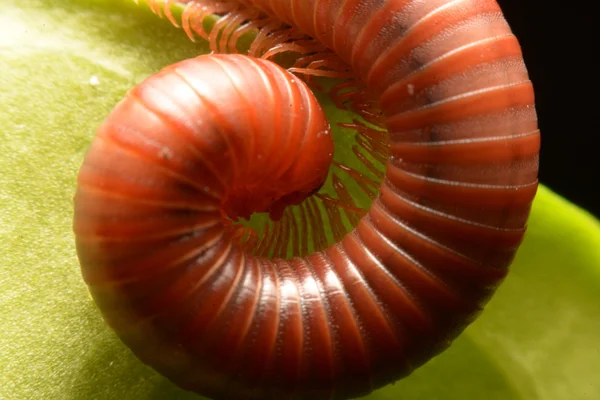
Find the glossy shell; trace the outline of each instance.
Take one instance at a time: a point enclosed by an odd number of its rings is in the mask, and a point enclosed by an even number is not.
[[[323,113],[303,83],[272,63],[242,56],[205,56],[175,64],[133,89],[102,125],[81,169],[75,205],[75,231],[83,275],[106,319],[139,358],[184,388],[218,399],[342,399],[360,396],[405,376],[445,348],[475,318],[505,276],[522,239],[537,184],[539,137],[533,91],[518,43],[494,0],[353,0],[291,1],[243,0],[246,6],[255,7],[315,38],[334,51],[379,100],[389,134],[390,155],[378,198],[353,231],[326,249],[301,258],[267,259],[250,255],[233,242],[222,216],[243,216],[253,211],[277,211],[279,206],[301,201],[324,181],[333,150],[326,120],[314,117]]]

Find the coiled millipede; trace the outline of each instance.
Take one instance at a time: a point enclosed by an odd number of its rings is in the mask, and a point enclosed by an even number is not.
[[[533,91],[519,46],[495,0],[247,0],[229,1],[183,0],[182,26],[191,38],[204,37],[215,52],[237,53],[241,36],[255,34],[247,54],[207,55],[173,64],[131,90],[101,125],[81,168],[76,196],[74,227],[83,276],[106,320],[138,357],[180,386],[217,399],[341,399],[357,397],[403,377],[446,348],[476,316],[505,276],[524,234],[526,222],[537,187],[539,137]],[[356,111],[357,119],[342,125],[355,135],[352,150],[359,168],[335,160],[329,123],[309,87],[316,87],[315,75],[340,79],[328,92],[339,107]],[[237,222],[257,211],[271,216],[261,232]],[[176,24],[171,0],[150,0],[150,7]],[[370,209],[359,206],[355,192],[371,198]],[[288,55],[287,70],[270,61]],[[210,15],[219,17],[213,25],[206,23]]]

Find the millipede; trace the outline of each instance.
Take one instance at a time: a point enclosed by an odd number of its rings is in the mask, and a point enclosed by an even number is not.
[[[478,315],[507,274],[526,231],[526,223],[537,188],[540,141],[533,91],[519,43],[494,0],[147,0],[151,10],[182,29],[192,40],[206,40],[213,52],[170,65],[129,91],[100,125],[78,175],[74,209],[74,231],[82,275],[105,320],[136,356],[180,387],[216,399],[344,399],[360,397],[404,377],[447,348]],[[336,107],[352,113],[356,118],[331,126],[315,93],[326,93]],[[342,132],[348,139],[347,157],[336,157],[335,139]],[[247,223],[259,214],[259,223]]]

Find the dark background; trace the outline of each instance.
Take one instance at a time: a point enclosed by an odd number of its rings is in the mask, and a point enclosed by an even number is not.
[[[540,181],[547,186],[572,202],[600,217],[600,156],[598,152],[600,140],[600,62],[594,60],[600,59],[600,17],[590,7],[594,2],[547,0],[498,0],[513,31],[520,41],[530,76],[535,88],[537,109],[542,140],[540,171]]]

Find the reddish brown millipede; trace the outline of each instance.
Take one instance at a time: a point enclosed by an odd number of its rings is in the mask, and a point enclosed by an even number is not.
[[[238,39],[248,32],[257,32],[248,55],[206,55],[169,66],[131,90],[101,125],[81,168],[75,202],[74,227],[83,276],[106,320],[140,359],[180,386],[217,399],[343,399],[361,396],[407,375],[448,346],[476,316],[505,276],[521,241],[537,184],[539,137],[533,91],[519,46],[495,0],[186,0],[181,24],[190,37],[205,37],[215,52],[237,52]],[[336,105],[356,111],[363,118],[343,125],[356,133],[353,153],[362,166],[362,172],[332,159],[333,144],[328,122],[309,88],[312,74],[344,79],[329,92]],[[261,235],[233,223],[255,212],[269,212],[272,220]],[[360,209],[342,175],[373,202],[368,210]],[[150,0],[150,8],[176,22],[169,10],[173,0]],[[284,53],[297,55],[286,70],[268,60]],[[212,28],[205,27],[206,16],[220,16]],[[332,192],[318,191],[329,175]]]

